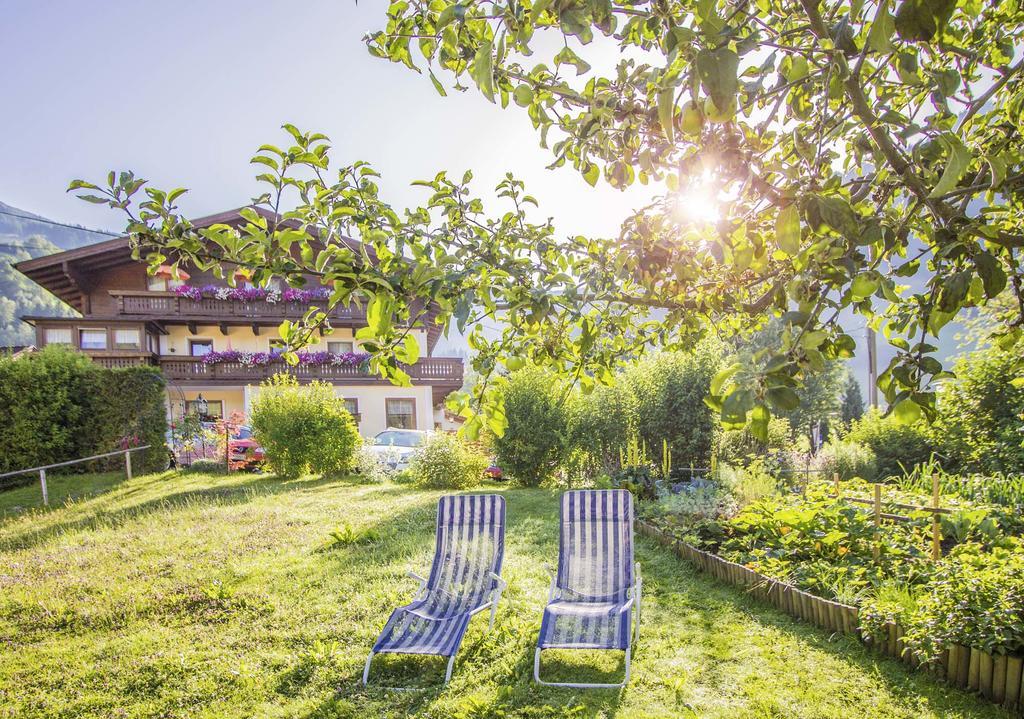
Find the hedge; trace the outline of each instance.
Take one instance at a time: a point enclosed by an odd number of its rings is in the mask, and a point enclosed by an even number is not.
[[[152,471],[166,466],[165,436],[167,428],[164,381],[158,370],[150,367],[111,369],[101,367],[82,354],[60,347],[50,347],[16,358],[0,357],[0,473],[109,452],[127,446],[150,445],[152,449],[136,453],[133,458],[134,467],[142,471]],[[77,469],[96,469],[81,464]]]

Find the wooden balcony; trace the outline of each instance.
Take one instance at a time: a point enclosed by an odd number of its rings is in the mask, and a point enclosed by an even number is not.
[[[157,359],[158,364],[168,381],[202,384],[256,384],[280,372],[286,372],[294,376],[301,382],[318,380],[339,384],[389,384],[386,380],[357,366],[339,365],[302,365],[292,366],[283,361],[276,361],[263,365],[248,365],[237,362],[204,363],[200,358],[183,357],[163,355]],[[450,391],[461,386],[463,379],[463,362],[457,358],[422,358],[416,364],[403,367],[415,384],[438,386]]]
[[[249,302],[231,299],[204,298],[198,301],[172,292],[156,291],[113,291],[109,292],[117,303],[117,311],[120,316],[161,321],[175,321],[206,322],[210,324],[235,321],[250,323],[265,321],[278,324],[282,319],[301,319],[310,308],[309,304],[283,301],[272,303],[261,300]],[[338,307],[330,315],[332,320],[347,323],[365,323],[365,311],[352,307]]]

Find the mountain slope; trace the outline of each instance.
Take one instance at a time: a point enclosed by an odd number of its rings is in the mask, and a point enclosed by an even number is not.
[[[24,315],[74,316],[75,311],[17,271],[13,266],[17,262],[93,243],[103,239],[103,235],[81,229],[50,224],[43,217],[0,202],[0,346],[14,346],[32,344],[35,340],[34,330],[18,318]]]

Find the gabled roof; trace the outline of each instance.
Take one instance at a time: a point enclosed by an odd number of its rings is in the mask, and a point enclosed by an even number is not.
[[[130,239],[127,235],[73,249],[23,261],[13,265],[16,269],[78,311],[83,311],[85,295],[89,292],[96,273],[117,266],[132,263]],[[243,207],[196,219],[191,222],[196,227],[208,227],[216,224],[239,225],[245,222],[240,213]],[[280,218],[274,212],[258,207],[251,207],[259,214],[271,220]]]

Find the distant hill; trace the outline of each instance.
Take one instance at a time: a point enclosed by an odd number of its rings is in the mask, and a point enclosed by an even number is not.
[[[48,223],[44,217],[0,202],[0,346],[25,345],[34,343],[35,337],[33,329],[18,319],[21,315],[39,315],[72,316],[76,314],[71,308],[15,270],[12,265],[20,261],[90,244],[104,239],[102,235],[80,228],[65,227]]]

